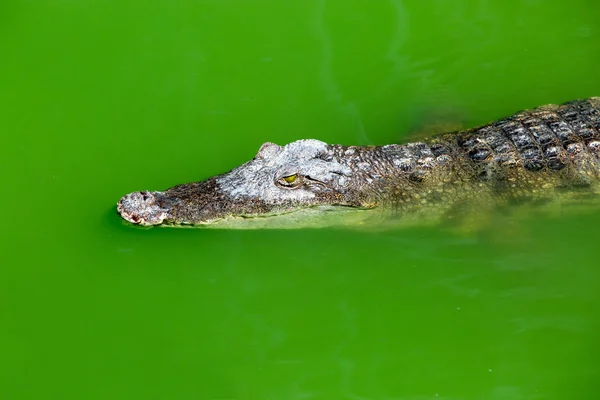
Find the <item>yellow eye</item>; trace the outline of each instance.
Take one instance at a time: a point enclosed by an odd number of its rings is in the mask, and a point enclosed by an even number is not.
[[[297,174],[294,174],[289,176],[283,177],[283,179],[286,183],[290,184],[295,182],[297,178]]]

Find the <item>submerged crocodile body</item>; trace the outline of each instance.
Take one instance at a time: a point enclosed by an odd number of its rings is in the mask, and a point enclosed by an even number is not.
[[[175,226],[188,225],[201,225],[231,228],[324,226],[356,223],[377,210],[380,219],[394,214],[400,218],[444,217],[472,204],[496,204],[531,199],[545,199],[572,193],[597,193],[600,180],[600,96],[558,105],[550,105],[520,112],[512,116],[474,129],[443,134],[418,142],[380,146],[354,146],[332,145],[313,139],[300,140],[283,146],[265,142],[252,160],[224,174],[199,182],[179,185],[163,191],[144,191],[128,194],[119,201],[117,208],[122,218],[134,224]]]

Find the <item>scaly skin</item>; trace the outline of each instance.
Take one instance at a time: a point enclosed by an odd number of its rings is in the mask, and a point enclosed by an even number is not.
[[[387,215],[393,214],[402,218],[437,218],[457,212],[467,204],[495,205],[526,199],[548,199],[580,192],[597,193],[600,177],[600,97],[566,103],[559,106],[551,105],[520,112],[512,116],[484,126],[464,131],[444,134],[415,143],[360,147],[354,146],[331,145],[312,139],[296,141],[285,146],[265,143],[253,159],[229,172],[201,182],[179,185],[162,192],[136,192],[125,196],[118,202],[118,212],[126,221],[141,225],[205,225],[230,228],[319,226],[350,223],[346,217],[334,221],[325,217],[350,211],[378,210]]]

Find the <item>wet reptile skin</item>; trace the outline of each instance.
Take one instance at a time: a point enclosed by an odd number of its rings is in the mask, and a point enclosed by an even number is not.
[[[162,192],[135,192],[123,197],[118,203],[118,213],[129,222],[142,225],[183,225],[210,224],[227,219],[259,217],[285,214],[304,209],[326,206],[363,209],[380,209],[403,216],[442,216],[468,204],[498,204],[516,200],[563,197],[582,192],[596,193],[600,175],[600,98],[596,97],[523,111],[481,127],[438,135],[418,142],[380,146],[353,146],[331,145],[315,140],[300,140],[284,146],[265,143],[253,159],[229,172],[200,182],[179,185]]]

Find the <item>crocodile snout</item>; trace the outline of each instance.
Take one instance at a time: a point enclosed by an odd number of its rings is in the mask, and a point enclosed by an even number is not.
[[[121,217],[127,221],[134,224],[146,226],[158,225],[162,223],[165,219],[169,218],[169,209],[160,202],[161,192],[140,191],[131,193],[126,195],[120,199],[117,205],[117,210]]]

